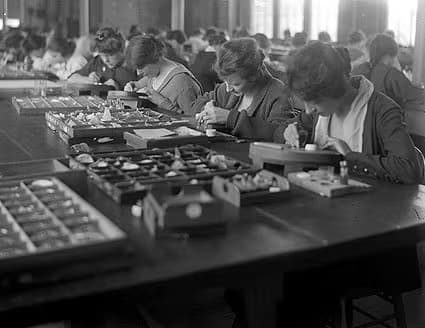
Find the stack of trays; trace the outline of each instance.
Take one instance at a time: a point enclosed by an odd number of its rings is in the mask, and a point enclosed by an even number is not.
[[[175,127],[190,124],[187,119],[180,117],[175,117],[152,110],[148,109],[138,110],[127,110],[111,108],[109,116],[105,118],[105,113],[102,111],[93,112],[89,111],[75,111],[71,113],[64,113],[46,112],[46,120],[50,128],[57,131],[62,140],[68,143],[72,143],[72,140],[91,139],[104,137],[123,138],[123,132],[135,129],[159,128],[168,127]]]
[[[84,256],[90,256],[99,251],[111,250],[122,246],[126,235],[108,219],[81,198],[67,186],[54,177],[45,178],[26,180],[16,180],[0,183],[0,271],[9,270],[11,265],[30,265],[36,261],[28,262],[28,258],[34,258],[44,256],[58,257],[62,260],[66,259],[75,260],[76,249],[83,250]]]
[[[12,97],[12,104],[19,114],[24,115],[41,115],[48,111],[61,112],[68,112],[86,109],[98,109],[104,102],[104,100],[95,96],[78,96],[74,97],[68,96],[53,96],[49,97]]]
[[[131,203],[145,196],[146,192],[152,184],[171,182],[180,185],[187,183],[196,184],[201,183],[209,184],[214,176],[232,176],[239,173],[255,171],[251,166],[226,156],[218,154],[204,147],[196,145],[187,145],[178,147],[166,149],[104,153],[93,155],[82,154],[71,159],[71,168],[86,169],[95,184],[113,198],[117,203]]]

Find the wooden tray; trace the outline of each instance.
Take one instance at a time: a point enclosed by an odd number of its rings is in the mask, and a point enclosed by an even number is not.
[[[104,103],[104,100],[95,96],[77,96],[73,97],[69,96],[54,96],[50,97],[12,97],[12,104],[19,114],[24,115],[42,115],[46,112],[50,111],[57,112],[66,112],[89,109],[96,109]]]
[[[254,165],[257,167],[262,168],[265,163],[270,164],[285,165],[289,164],[324,165],[329,165],[338,166],[340,161],[343,160],[343,156],[337,152],[324,150],[311,151],[307,151],[303,149],[294,149],[287,145],[274,143],[258,142],[253,142],[250,146],[249,156],[253,161]]]
[[[1,244],[0,251],[0,275],[18,270],[44,266],[52,266],[55,262],[72,261],[79,259],[96,258],[100,254],[119,251],[126,245],[126,234],[97,210],[85,201],[66,185],[56,178],[52,177],[43,177],[18,180],[12,180],[0,182],[0,223],[3,228],[3,233],[0,237]],[[52,185],[45,187],[35,186],[34,181],[49,181]],[[87,218],[80,221],[70,220],[71,217]],[[51,231],[56,231],[57,235],[50,235]],[[49,232],[50,237],[46,238]]]
[[[75,169],[86,169],[92,182],[111,197],[118,203],[132,203],[144,197],[153,184],[168,183],[179,185],[189,183],[210,186],[214,176],[232,176],[239,173],[252,172],[256,171],[250,165],[227,156],[221,155],[200,145],[186,145],[173,148],[167,148],[152,150],[145,150],[123,151],[108,153],[98,153],[90,155],[95,162],[103,161],[109,164],[100,170],[93,164],[80,163],[78,155],[70,158],[70,168]],[[124,162],[138,164],[139,168],[130,171],[122,169]],[[178,155],[185,166],[177,169],[173,164],[176,160]],[[214,156],[214,162],[210,159]]]
[[[237,176],[230,178],[214,177],[212,184],[212,191],[215,196],[238,207],[262,203],[281,201],[289,194],[289,181],[284,177],[262,169],[260,172],[249,174],[252,177],[258,174],[266,179],[270,180],[274,179],[277,189],[270,189],[274,187],[260,188],[250,191],[241,191],[233,180]]]
[[[112,118],[110,121],[103,121],[97,124],[92,124],[87,120],[81,120],[77,118],[80,112],[69,113],[65,114],[46,112],[46,119],[52,122],[51,126],[56,126],[56,129],[62,131],[71,138],[89,138],[110,137],[114,138],[118,137],[122,138],[124,132],[136,129],[161,128],[167,128],[187,125],[189,120],[181,116],[174,117],[149,109],[145,109],[138,111],[137,117],[133,118],[127,118],[137,111],[133,111],[125,110],[115,112],[111,110]],[[102,117],[102,112],[98,114]]]
[[[309,173],[305,172],[299,172],[289,173],[288,178],[290,182],[303,188],[309,190],[318,194],[324,197],[329,197],[329,198],[341,196],[349,194],[371,191],[373,186],[353,179],[348,179],[348,184],[345,185],[340,183],[338,179],[327,179],[321,178],[316,175],[310,171]]]
[[[195,135],[185,135],[179,134],[179,128],[171,128],[170,131],[175,132],[175,134],[170,136],[166,136],[158,138],[144,138],[134,133],[128,132],[124,132],[124,138],[128,146],[139,149],[143,149],[162,148],[168,147],[179,146],[187,144],[202,144],[204,145],[208,143],[208,138],[205,134]]]

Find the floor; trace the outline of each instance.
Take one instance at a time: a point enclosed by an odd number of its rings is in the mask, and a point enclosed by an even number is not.
[[[176,310],[176,307],[163,307],[159,313],[147,312],[145,308],[140,308],[140,312],[144,313],[150,328],[231,328],[234,316],[221,297],[221,291],[208,291],[189,298],[181,295],[176,295],[168,302],[173,303],[178,299],[183,306]],[[422,295],[421,290],[416,290],[404,295],[404,300],[405,308],[408,324],[408,328],[425,328],[425,295]],[[375,297],[370,297],[359,300],[358,305],[375,314],[386,314],[391,310],[391,306]],[[64,323],[55,323],[47,325],[34,327],[30,328],[65,328]],[[363,323],[365,318],[360,315],[355,315],[355,324],[359,324]],[[163,308],[171,308],[167,311]],[[182,297],[186,297],[182,301]]]

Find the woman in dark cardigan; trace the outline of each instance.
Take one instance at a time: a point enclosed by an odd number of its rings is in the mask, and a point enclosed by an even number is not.
[[[283,83],[272,77],[265,67],[264,62],[264,53],[259,48],[255,40],[250,38],[241,38],[224,43],[218,54],[216,69],[219,75],[225,82],[217,86],[215,90],[197,98],[192,105],[192,111],[201,112],[197,115],[199,124],[209,125],[218,124],[224,125],[234,135],[242,138],[281,142],[283,141],[283,131],[287,120],[294,117],[289,99],[289,93],[287,88]]]
[[[296,96],[305,102],[306,112],[298,116],[296,123],[291,123],[285,131],[286,142],[294,145],[299,143],[298,131],[303,128],[309,133],[310,141],[316,143],[321,148],[331,148],[344,155],[354,173],[380,178],[386,178],[394,182],[412,183],[420,183],[423,177],[424,165],[422,155],[414,146],[402,120],[402,111],[396,103],[383,94],[374,90],[372,83],[362,76],[349,79],[350,65],[348,52],[340,51],[327,44],[315,42],[298,51],[288,71],[288,83],[291,90]],[[340,297],[347,288],[359,286],[384,290],[408,291],[419,287],[419,281],[416,248],[393,248],[388,252],[366,256],[348,262],[343,261],[309,271],[286,273],[284,283],[285,299],[282,306],[283,318],[289,327],[323,327],[333,313],[338,310]]]
[[[363,75],[372,82],[376,90],[385,94],[396,102],[403,110],[418,109],[422,110],[424,103],[424,90],[413,85],[402,72],[397,58],[398,54],[398,46],[395,40],[386,34],[379,34],[374,37],[369,46],[370,61],[362,64],[352,71],[352,75]]]
[[[374,90],[372,83],[363,77],[348,78],[348,56],[344,57],[337,51],[329,45],[318,42],[306,47],[298,53],[288,73],[288,80],[290,89],[295,95],[303,100],[306,106],[306,112],[299,115],[296,123],[290,124],[285,131],[285,141],[290,144],[298,144],[298,129],[304,129],[309,133],[310,141],[317,144],[321,148],[332,148],[344,155],[349,165],[351,172],[400,183],[422,183],[424,172],[424,163],[422,154],[414,145],[406,129],[401,109],[397,104],[383,94]]]

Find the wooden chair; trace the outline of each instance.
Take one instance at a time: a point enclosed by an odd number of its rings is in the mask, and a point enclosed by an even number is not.
[[[392,292],[387,294],[380,290],[365,288],[356,288],[347,291],[341,300],[341,328],[356,328],[379,327],[393,328],[395,327],[388,322],[395,319],[397,328],[407,328],[406,320],[403,302],[402,293],[400,292]],[[393,306],[394,312],[388,315],[380,316],[369,312],[354,303],[354,300],[370,296],[376,296],[389,303]],[[359,325],[354,326],[354,312],[359,313],[371,320]]]

